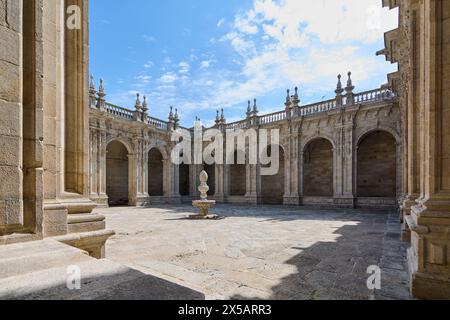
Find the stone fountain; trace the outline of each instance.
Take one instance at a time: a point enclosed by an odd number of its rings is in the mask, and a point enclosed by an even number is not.
[[[200,174],[200,185],[198,188],[200,195],[201,200],[196,200],[192,202],[192,205],[200,210],[198,215],[192,215],[188,217],[191,219],[215,219],[219,216],[209,214],[209,210],[216,204],[216,200],[207,200],[207,192],[209,191],[209,187],[207,184],[208,178],[208,174],[203,170]]]

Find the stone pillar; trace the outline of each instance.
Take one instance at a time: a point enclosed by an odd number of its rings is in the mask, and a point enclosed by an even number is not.
[[[90,193],[90,197],[94,202],[98,195],[98,178],[97,174],[98,170],[97,166],[98,164],[98,142],[99,134],[96,129],[91,129],[90,140]]]
[[[171,177],[170,181],[167,181],[171,188],[171,192],[169,202],[172,203],[181,203],[181,199],[179,187],[179,178],[180,180],[179,172],[180,166],[178,165],[173,164],[171,160],[169,158],[168,162],[170,166],[172,174]]]
[[[302,204],[302,201],[304,193],[304,150],[300,150],[298,158],[298,180],[299,204]]]
[[[220,165],[216,164],[215,167],[215,195],[214,197],[217,202],[225,202],[225,194],[229,194],[229,188],[225,189],[225,185],[229,186],[228,185],[228,171],[225,165]]]
[[[285,190],[284,201],[283,201],[285,205],[299,205],[300,201],[298,191],[298,134],[293,133],[288,136],[286,147],[285,156]]]
[[[146,184],[145,180],[148,179],[148,174],[145,172],[148,171],[148,155],[146,156],[145,142],[140,136],[134,140],[134,144],[136,149],[136,155],[135,153],[136,161],[136,197],[135,206],[141,206],[145,205],[148,201],[148,194],[145,189]]]
[[[411,215],[404,217],[411,231],[411,247],[408,251],[408,261],[412,282],[412,292],[415,297],[426,299],[450,299],[450,146],[450,130],[448,124],[450,120],[450,83],[448,79],[450,72],[450,30],[447,25],[450,20],[450,1],[429,0],[424,2],[421,11],[421,22],[418,30],[423,36],[422,45],[419,52],[424,53],[419,62],[425,72],[420,88],[423,93],[421,101],[422,114],[420,126],[421,143],[420,148],[421,161],[420,172],[420,196],[416,206],[411,207]]]
[[[129,191],[128,195],[129,201],[129,206],[137,206],[138,204],[138,196],[137,192],[138,188],[138,181],[137,177],[138,173],[138,155],[134,153],[135,154],[130,154],[127,156],[128,158],[129,173],[128,177],[129,183]]]

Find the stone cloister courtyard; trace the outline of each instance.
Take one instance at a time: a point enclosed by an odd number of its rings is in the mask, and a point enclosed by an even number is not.
[[[162,206],[151,208],[130,208],[120,207],[95,210],[106,217],[107,227],[115,230],[116,234],[106,243],[107,259],[120,263],[147,275],[151,275],[179,285],[183,288],[165,286],[153,288],[154,296],[182,299],[200,298],[213,299],[406,299],[410,297],[405,263],[406,247],[400,240],[400,226],[397,212],[351,210],[301,209],[297,207],[265,206],[260,207],[219,205],[212,211],[222,217],[218,220],[198,221],[185,219],[196,211],[190,206]],[[375,293],[367,288],[367,268],[373,264],[382,268],[381,289]],[[198,296],[184,288],[188,288],[202,294]],[[125,297],[127,292],[120,292]]]

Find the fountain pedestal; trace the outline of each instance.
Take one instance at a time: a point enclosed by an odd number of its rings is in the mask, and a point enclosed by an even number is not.
[[[195,219],[199,220],[206,219],[215,219],[219,216],[209,214],[209,209],[216,205],[216,200],[207,200],[207,192],[209,191],[209,187],[207,184],[208,176],[206,172],[202,171],[200,174],[200,181],[201,183],[198,189],[201,195],[201,200],[196,200],[192,202],[192,205],[199,210],[199,214],[189,216],[190,219]]]
[[[209,209],[216,205],[216,201],[212,200],[197,200],[192,202],[192,205],[198,209],[200,214],[196,215],[191,215],[190,218],[193,219],[213,219],[217,218],[217,215],[210,215],[209,213]]]

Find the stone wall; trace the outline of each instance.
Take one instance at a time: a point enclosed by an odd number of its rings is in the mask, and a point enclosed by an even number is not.
[[[148,190],[149,196],[164,196],[163,183],[163,159],[161,153],[157,149],[153,149],[149,151],[148,162]]]
[[[107,146],[106,167],[107,168],[106,175],[106,185],[107,187],[106,192],[108,196],[110,206],[128,205],[129,201],[128,196],[129,185],[128,187],[129,178],[128,173],[129,169],[128,158],[128,153],[126,147],[121,142],[113,141]]]
[[[316,196],[333,197],[333,147],[331,143],[325,139],[318,139],[311,142],[307,147],[304,154],[304,165],[303,169],[304,171],[303,188],[305,196]]]
[[[0,244],[40,239],[44,237],[63,236],[74,233],[85,241],[76,243],[81,248],[89,247],[96,257],[101,258],[105,242],[112,232],[105,230],[104,217],[90,213],[96,206],[89,198],[89,125],[88,92],[89,0],[0,0],[0,7],[0,111],[0,146],[4,151],[0,157]],[[80,10],[77,18],[81,23],[80,28],[72,29],[66,27],[65,5],[76,5]]]
[[[279,147],[279,169],[276,175],[272,175],[261,176],[261,191],[260,200],[262,204],[274,205],[278,204],[279,205],[283,205],[283,199],[285,191],[285,175],[287,174],[285,171],[285,157],[283,147]],[[272,154],[270,148],[268,154],[268,155]]]
[[[396,197],[396,144],[394,138],[389,134],[385,132],[376,132],[370,134],[361,141],[358,147],[357,174],[358,178],[357,185],[357,194],[362,197],[384,197],[391,198]]]
[[[399,65],[399,71],[389,75],[389,80],[392,86],[399,94],[402,113],[402,124],[405,129],[404,142],[406,146],[404,151],[405,165],[405,183],[407,187],[402,195],[402,219],[404,223],[404,239],[409,242],[408,259],[412,293],[415,297],[425,299],[450,299],[450,238],[448,237],[450,225],[450,132],[448,124],[450,120],[450,23],[450,1],[436,0],[406,0],[400,1],[384,0],[383,4],[391,8],[399,7],[400,27],[385,34],[385,41],[386,48],[379,53],[386,55],[387,60]]]

